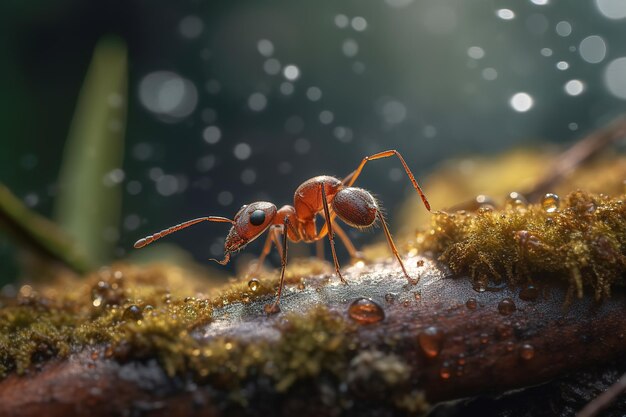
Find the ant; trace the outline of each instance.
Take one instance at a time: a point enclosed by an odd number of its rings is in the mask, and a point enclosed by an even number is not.
[[[410,284],[415,284],[407,272],[395,245],[382,213],[375,198],[366,190],[352,186],[359,176],[367,162],[397,155],[413,186],[419,194],[426,209],[430,211],[430,205],[411,171],[400,153],[395,150],[388,150],[363,158],[358,168],[342,180],[331,176],[316,176],[302,183],[295,191],[293,206],[286,205],[279,209],[270,202],[256,202],[242,206],[233,219],[215,216],[203,217],[187,221],[141,239],[134,244],[134,248],[141,248],[169,234],[204,221],[231,223],[232,227],[225,241],[225,254],[223,260],[210,259],[224,266],[229,262],[231,254],[241,250],[248,244],[269,229],[268,235],[257,264],[258,269],[271,249],[272,243],[276,246],[281,258],[281,273],[277,296],[275,303],[266,305],[265,309],[268,314],[280,312],[279,303],[283,287],[287,256],[287,243],[288,239],[294,242],[318,242],[328,235],[336,274],[344,284],[348,284],[341,274],[335,250],[334,237],[336,233],[345,245],[351,257],[358,258],[358,253],[346,234],[336,221],[336,216],[349,226],[361,229],[371,226],[379,219],[389,246],[399,263]],[[316,225],[316,215],[324,215],[325,223],[318,232]]]

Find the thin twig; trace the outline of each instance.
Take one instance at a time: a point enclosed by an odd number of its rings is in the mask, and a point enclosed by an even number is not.
[[[566,176],[578,167],[612,143],[622,138],[626,137],[626,115],[622,115],[616,119],[607,126],[589,134],[562,153],[556,159],[548,174],[535,185],[526,195],[529,201],[536,201],[546,193],[551,191],[552,188]]]

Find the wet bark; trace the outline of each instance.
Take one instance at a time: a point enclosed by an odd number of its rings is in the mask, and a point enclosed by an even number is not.
[[[297,380],[284,391],[278,393],[271,381],[260,374],[247,377],[237,395],[217,384],[194,382],[190,376],[168,377],[155,359],[133,360],[124,364],[105,357],[101,347],[88,348],[64,360],[48,363],[24,376],[11,375],[0,383],[0,416],[127,415],[158,416],[281,415],[321,416],[326,415],[411,415],[410,407],[389,403],[388,398],[403,393],[407,399],[423,393],[430,404],[467,397],[472,400],[434,409],[434,416],[452,416],[479,409],[486,415],[504,414],[512,416],[537,415],[570,415],[612,383],[610,375],[620,376],[626,370],[624,362],[616,362],[626,351],[626,294],[623,288],[616,288],[611,298],[599,304],[588,297],[564,305],[566,288],[550,285],[520,294],[520,288],[498,287],[476,292],[468,279],[450,277],[441,267],[426,259],[413,257],[407,261],[409,274],[422,277],[417,285],[409,285],[397,264],[391,262],[347,269],[344,274],[350,285],[343,285],[334,277],[326,275],[307,278],[305,289],[287,288],[281,303],[281,313],[267,317],[263,308],[273,298],[265,297],[246,304],[234,303],[216,310],[211,323],[197,330],[196,338],[207,342],[224,337],[241,344],[268,342],[272,347],[284,343],[281,324],[287,312],[305,315],[315,306],[322,305],[354,326],[354,349],[347,360],[345,376],[319,374],[316,378]],[[379,352],[383,355],[393,354],[409,374],[407,380],[393,386],[375,380],[353,378],[356,358],[365,352]],[[351,303],[362,297],[370,299],[382,309],[383,315],[367,321],[350,312]],[[626,406],[622,397],[606,415],[623,415]],[[495,399],[510,390],[520,388],[525,390]]]

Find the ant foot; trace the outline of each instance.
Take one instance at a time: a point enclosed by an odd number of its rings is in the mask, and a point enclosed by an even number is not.
[[[411,278],[408,278],[408,284],[412,286],[413,286],[417,284],[418,284],[419,280],[419,278],[415,279]]]
[[[337,275],[341,281],[343,285],[348,285],[348,281],[344,279],[342,275],[337,271]]]
[[[264,310],[267,315],[271,315],[279,313],[281,310],[279,304],[276,302],[272,304],[267,304],[264,306]]]

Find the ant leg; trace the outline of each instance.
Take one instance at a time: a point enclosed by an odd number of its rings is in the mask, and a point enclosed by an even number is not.
[[[274,241],[274,237],[273,230],[269,230],[266,240],[264,244],[263,249],[259,257],[256,262],[256,264],[253,269],[252,273],[246,276],[258,276],[263,265],[265,259],[271,250],[271,246]],[[279,253],[282,253],[282,250],[279,250]]]
[[[419,194],[425,207],[430,211],[430,205],[427,199],[410,169],[401,155],[397,150],[388,150],[363,158],[358,168],[342,180],[343,184],[348,187],[352,186],[361,173],[366,163],[378,159],[390,157],[394,155],[398,157],[406,172],[413,186]]]
[[[324,241],[321,239],[320,239],[316,241],[316,256],[319,260],[324,261]]]
[[[361,253],[355,247],[352,243],[347,234],[339,225],[338,223],[333,223],[334,230],[343,242],[349,253],[351,258],[356,259],[360,259],[363,257]]]
[[[270,232],[272,236],[272,239],[276,247],[279,254],[279,256],[282,260],[283,252],[283,246],[281,243],[280,234],[281,236],[280,228],[278,227],[274,227]]]
[[[282,291],[284,285],[284,281],[285,271],[287,263],[287,235],[288,237],[287,229],[289,222],[288,217],[284,218],[283,232],[282,246],[283,246],[281,257],[281,273],[277,296],[276,301],[272,304],[268,304],[264,307],[265,311],[268,315],[278,313],[280,310],[279,304]]]
[[[377,214],[382,224],[384,232],[391,250],[399,262],[403,271],[409,282],[409,284],[414,285],[419,281],[419,277],[417,280],[413,280],[409,275],[405,268],[404,264],[401,258],[393,241],[391,234],[389,230],[382,214],[380,210],[377,210]]]
[[[335,249],[334,240],[334,233],[329,209],[324,184],[322,184],[321,189],[322,199],[326,224],[328,232],[327,233],[329,239],[335,268],[336,272],[342,283],[347,284],[347,283],[340,273],[340,268]]]

